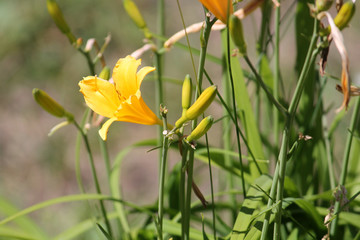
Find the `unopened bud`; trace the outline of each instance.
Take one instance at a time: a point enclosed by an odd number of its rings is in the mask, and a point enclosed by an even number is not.
[[[333,0],[317,0],[315,1],[317,12],[327,11],[332,5],[333,4]]]
[[[138,27],[141,29],[147,28],[146,27],[146,23],[143,18],[138,8],[135,3],[131,0],[123,0],[124,7],[127,13],[137,26]]]
[[[234,15],[231,15],[230,17],[229,24],[229,28],[232,39],[235,44],[238,48],[240,53],[244,55],[247,55],[247,46],[244,38],[243,31],[243,27],[240,19]]]
[[[182,90],[182,108],[186,110],[190,107],[191,103],[192,93],[192,83],[191,79],[189,75],[186,75],[183,83]]]
[[[334,19],[334,22],[337,27],[341,30],[348,26],[348,25],[352,18],[355,12],[355,4],[351,1],[347,1],[349,2],[344,3],[338,13]],[[320,35],[323,36],[330,34],[331,30],[331,28],[329,25],[327,28],[323,29],[320,31]]]
[[[186,114],[181,117],[175,124],[177,128],[181,127],[186,121],[193,120],[197,118],[200,115],[207,109],[214,99],[216,95],[217,86],[213,85],[204,90],[199,97],[195,102],[186,112]]]
[[[207,116],[209,117],[204,118],[198,125],[191,133],[186,139],[186,141],[190,142],[198,139],[204,135],[211,127],[214,121],[213,117],[211,116]]]
[[[110,68],[107,66],[105,66],[102,70],[100,74],[99,73],[99,78],[106,80],[109,80],[110,76]]]
[[[344,3],[341,8],[334,20],[335,25],[341,30],[346,27],[347,27],[354,14],[355,10],[355,4],[351,1],[347,1],[349,2]]]
[[[35,100],[41,107],[49,113],[57,117],[61,118],[66,116],[66,112],[64,108],[52,98],[44,91],[36,88],[34,88],[32,92]]]
[[[64,18],[62,12],[60,8],[55,0],[47,0],[47,5],[48,11],[55,23],[62,33],[64,33],[69,39],[71,43],[72,43],[76,42],[76,38],[74,36],[71,32],[69,27]]]

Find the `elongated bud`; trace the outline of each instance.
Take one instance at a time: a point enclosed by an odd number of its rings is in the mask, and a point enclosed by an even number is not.
[[[106,80],[109,80],[110,76],[110,68],[107,66],[105,66],[102,70],[100,74],[99,73],[99,78]]]
[[[347,1],[349,2],[344,3],[341,8],[340,10],[334,19],[334,22],[337,27],[341,30],[348,26],[348,25],[352,18],[355,12],[355,4],[351,1]],[[320,31],[320,35],[323,36],[330,34],[331,30],[331,28],[329,25],[327,28],[323,29]]]
[[[182,90],[182,108],[186,110],[190,107],[191,103],[192,95],[192,82],[190,76],[191,75],[186,75],[183,83]]]
[[[317,0],[315,1],[317,12],[327,11],[332,5],[333,4],[333,0]]]
[[[77,42],[76,41],[76,39],[73,34],[72,34],[70,29],[63,16],[62,12],[57,3],[55,0],[47,0],[47,5],[48,11],[55,23],[62,33],[64,33],[69,39],[71,43]]]
[[[198,125],[191,133],[187,138],[186,136],[186,141],[190,142],[198,139],[204,135],[211,127],[214,121],[214,120],[212,116],[207,116],[209,117],[204,118]]]
[[[247,55],[247,46],[244,37],[243,33],[243,29],[242,24],[240,19],[234,15],[231,15],[230,17],[229,24],[229,28],[232,39],[237,47],[238,47],[240,53],[244,55]]]
[[[139,28],[142,29],[146,28],[146,23],[143,18],[138,8],[135,3],[131,0],[123,0],[124,7],[126,11],[130,17]]]
[[[42,108],[51,114],[57,117],[61,118],[66,116],[66,112],[64,108],[52,98],[44,91],[36,88],[34,88],[32,92],[35,100]]]
[[[347,1],[349,2],[344,3],[341,8],[334,20],[335,25],[341,30],[346,27],[347,27],[354,14],[355,10],[355,4],[351,1]]]
[[[191,107],[187,110],[185,115],[184,115],[175,123],[175,127],[181,127],[183,123],[190,120],[194,120],[206,110],[215,98],[216,94],[217,86],[213,85],[204,90],[199,97]]]

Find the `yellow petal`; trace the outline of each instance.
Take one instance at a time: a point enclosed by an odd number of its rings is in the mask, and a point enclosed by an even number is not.
[[[136,95],[132,95],[127,101],[123,102],[118,110],[115,115],[118,121],[123,121],[141,124],[147,125],[162,124],[161,120],[154,114],[146,104],[141,96],[141,92],[139,90]]]
[[[116,88],[116,89],[121,96],[127,99],[128,98],[132,95],[136,94],[136,93],[140,86],[139,85],[137,81],[137,69],[140,65],[141,63],[141,59],[137,60],[131,56],[126,56],[128,57],[119,59],[113,70],[113,75],[112,75]]]
[[[140,88],[141,84],[145,76],[149,73],[155,70],[155,68],[153,67],[144,67],[140,69],[137,74],[137,86],[139,90]]]
[[[215,15],[215,17],[222,21],[222,22],[226,24],[227,23],[228,15],[231,15],[233,12],[233,10],[232,1],[228,0],[200,0],[200,1],[211,13]],[[228,6],[229,8],[229,14],[228,13]]]
[[[113,122],[117,120],[116,118],[112,118],[108,120],[104,123],[99,131],[99,134],[101,138],[105,141],[107,140],[107,136],[108,130],[110,126]]]
[[[120,105],[120,100],[117,92],[114,85],[107,81],[96,77],[90,76],[79,82],[80,91],[84,96],[86,102],[89,107],[95,112],[105,117],[112,118],[114,114]]]

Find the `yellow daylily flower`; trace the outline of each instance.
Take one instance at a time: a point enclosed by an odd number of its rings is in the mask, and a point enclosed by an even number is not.
[[[232,14],[233,12],[232,0],[199,0],[211,13],[215,15],[215,17],[222,21],[222,22],[226,24],[227,22],[228,16]],[[229,13],[228,11],[229,8]]]
[[[113,70],[112,79],[113,77],[114,84],[107,81],[96,76],[88,76],[79,82],[80,91],[83,95],[88,106],[95,112],[110,119],[103,124],[103,125],[99,132],[100,135],[103,140],[107,140],[107,133],[110,126],[114,121],[122,121],[148,125],[152,125],[157,124],[162,125],[162,121],[151,111],[142,98],[140,88],[142,81],[147,74],[155,70],[153,67],[144,67],[137,71],[137,70],[141,63],[141,59],[137,60],[131,56],[126,56],[128,57],[119,59]]]

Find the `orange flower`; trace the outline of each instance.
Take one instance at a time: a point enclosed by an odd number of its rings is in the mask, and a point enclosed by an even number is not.
[[[126,56],[128,57],[119,59],[113,70],[113,76],[114,84],[111,83],[96,76],[88,76],[79,82],[80,91],[83,95],[88,106],[95,112],[110,119],[103,124],[103,127],[98,131],[103,140],[107,140],[107,133],[110,126],[114,121],[122,121],[148,125],[152,125],[157,124],[162,125],[162,121],[151,111],[142,98],[140,88],[142,81],[147,74],[155,70],[153,67],[144,67],[137,71],[137,70],[141,63],[141,59],[137,60],[130,56]]]
[[[222,22],[226,24],[227,22],[228,16],[232,14],[233,12],[232,0],[201,0],[200,1],[209,11],[215,15],[215,17],[222,21]]]

